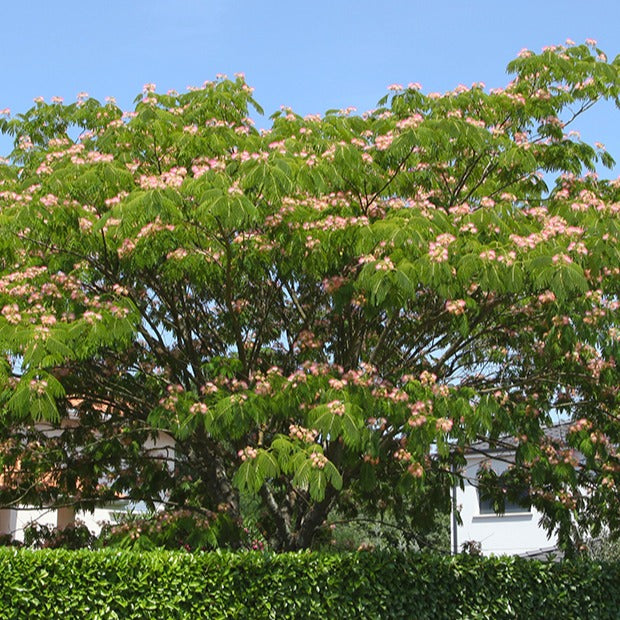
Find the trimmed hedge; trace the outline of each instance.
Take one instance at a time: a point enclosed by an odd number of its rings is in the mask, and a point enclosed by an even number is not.
[[[141,553],[114,550],[94,551],[45,550],[41,551],[0,549],[0,618],[34,619],[39,618],[93,619],[172,618],[271,618],[438,619],[475,618],[620,619],[620,564],[599,564],[584,562],[547,563],[513,558],[485,558],[370,553],[331,554],[308,552],[290,554],[213,552],[192,554],[160,551]]]

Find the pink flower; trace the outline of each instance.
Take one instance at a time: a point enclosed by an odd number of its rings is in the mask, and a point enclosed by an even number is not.
[[[559,253],[561,254],[557,254],[552,257],[552,262],[555,264],[570,264],[573,262],[571,258],[567,255],[563,253]]]
[[[480,258],[484,260],[496,260],[497,256],[495,251],[493,250],[485,250],[479,254]]]
[[[412,456],[411,453],[406,450],[402,448],[401,448],[394,453],[394,458],[399,461],[406,461],[411,460]]]
[[[425,370],[421,372],[419,377],[422,385],[431,385],[435,383],[436,383],[437,377],[435,374]]]
[[[41,321],[42,325],[49,327],[49,326],[53,326],[57,321],[56,317],[53,315],[42,315],[41,317]]]
[[[190,408],[190,413],[195,414],[206,414],[208,410],[207,404],[203,403],[194,403]]]
[[[313,452],[310,456],[311,466],[316,469],[324,469],[325,465],[327,464],[328,460],[323,454],[317,452]]]
[[[29,384],[30,389],[36,394],[40,396],[44,394],[46,390],[48,383],[44,380],[31,380]]]
[[[436,426],[437,430],[448,433],[452,428],[453,426],[453,421],[447,418],[438,418],[436,422]]]
[[[538,296],[538,299],[540,303],[550,303],[554,302],[556,298],[555,294],[551,291],[545,291]]]
[[[451,300],[446,301],[445,306],[446,311],[457,316],[463,314],[465,310],[466,304],[465,300],[461,299]]]
[[[409,473],[413,476],[417,478],[421,478],[423,475],[424,471],[422,465],[419,463],[411,463],[407,468]]]
[[[57,205],[58,203],[58,198],[55,196],[51,194],[47,194],[46,196],[41,197],[40,201],[43,205],[47,207],[51,207]]]
[[[255,459],[258,455],[258,451],[254,448],[249,446],[238,451],[238,455],[242,461],[251,460]]]
[[[432,261],[438,263],[447,261],[449,256],[448,249],[439,244],[430,241],[429,246],[429,256]]]
[[[336,400],[326,404],[331,413],[336,414],[334,415],[340,416],[344,415],[345,411],[345,403],[341,401]]]
[[[11,304],[3,307],[1,311],[2,314],[9,323],[14,324],[18,324],[21,320],[21,315],[17,304]]]
[[[387,150],[393,142],[394,136],[392,132],[388,132],[387,134],[378,136],[375,139],[375,145],[378,151],[382,151]]]

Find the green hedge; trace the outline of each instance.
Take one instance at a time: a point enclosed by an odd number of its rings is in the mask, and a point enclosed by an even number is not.
[[[465,556],[452,557],[386,554],[366,552],[346,554],[301,553],[291,554],[209,552],[196,555],[176,552],[80,551],[50,550],[40,551],[0,549],[0,618],[28,619],[79,618],[123,619],[140,618],[242,618],[333,618],[376,619],[538,618],[567,620],[573,618],[620,618],[620,564],[544,563],[513,558],[483,559]]]

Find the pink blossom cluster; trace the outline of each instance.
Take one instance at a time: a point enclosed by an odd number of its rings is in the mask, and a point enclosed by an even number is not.
[[[328,215],[323,219],[309,222],[305,222],[301,225],[297,224],[293,224],[293,229],[313,230],[317,229],[329,232],[336,230],[342,230],[357,226],[366,226],[370,223],[366,216],[350,216],[348,217],[332,215]]]
[[[376,136],[375,141],[375,146],[378,151],[384,151],[388,149],[391,145],[395,137],[393,132],[388,132],[387,134],[381,135]]]
[[[28,194],[24,194],[10,191],[0,191],[0,198],[10,203],[27,203],[32,200],[32,196]],[[0,181],[0,185],[2,184]]]
[[[40,318],[41,324],[46,327],[50,327],[56,324],[57,320],[55,316],[51,314],[42,314]]]
[[[421,416],[424,414],[431,414],[433,410],[433,404],[431,400],[419,400],[409,405],[409,410],[413,416]]]
[[[470,204],[466,202],[453,206],[449,208],[449,213],[454,216],[455,221],[459,221],[463,217],[470,214],[472,212],[472,208]]]
[[[573,433],[579,432],[583,430],[589,430],[592,426],[591,422],[585,418],[581,418],[571,425],[569,431]]]
[[[377,456],[373,456],[369,454],[365,454],[363,457],[364,462],[370,463],[372,465],[378,465],[381,459]]]
[[[111,303],[108,307],[110,314],[117,319],[122,319],[127,317],[130,312],[128,308],[119,306],[115,304]]]
[[[19,140],[18,141],[18,147],[19,149],[24,151],[28,151],[34,148],[34,144],[29,136],[20,136]]]
[[[216,393],[219,389],[217,385],[214,383],[209,381],[204,384],[201,388],[201,393],[205,395],[208,395]]]
[[[445,308],[448,313],[456,315],[461,315],[465,312],[466,304],[465,300],[461,299],[457,299],[455,300],[447,300],[445,303]]]
[[[423,476],[424,472],[423,466],[419,463],[415,462],[417,463],[410,463],[407,468],[408,473],[414,477],[416,478],[420,478]]]
[[[430,401],[422,401],[420,400],[408,406],[412,414],[407,421],[407,424],[413,428],[426,424],[426,417],[423,413],[432,411],[432,405]]]
[[[236,151],[231,155],[231,159],[238,160],[242,162],[251,161],[267,161],[269,158],[269,152],[250,152],[245,150],[243,151]]]
[[[81,165],[101,163],[107,163],[112,162],[114,158],[112,154],[102,153],[95,151],[88,151],[83,158],[76,155],[71,155],[71,162],[76,165]],[[83,147],[83,144],[78,145]]]
[[[322,285],[323,289],[326,293],[331,294],[335,292],[343,286],[347,282],[347,278],[341,275],[333,276],[332,277],[326,278],[322,281]]]
[[[47,327],[40,325],[38,325],[34,328],[32,337],[34,341],[45,341],[51,335],[51,330]]]
[[[426,385],[429,386],[435,384],[437,380],[437,376],[435,374],[425,370],[420,373],[419,379],[422,385]]]
[[[20,323],[22,318],[17,304],[8,304],[3,307],[1,312],[7,321],[12,324],[16,324]]]
[[[448,418],[443,417],[436,420],[436,429],[442,432],[447,433],[451,431],[453,427],[453,421]]]
[[[58,198],[52,194],[48,194],[46,195],[41,197],[40,200],[41,204],[42,204],[47,207],[52,207],[57,205],[58,203]]]
[[[344,402],[339,400],[335,400],[327,403],[327,407],[329,411],[335,415],[339,416],[343,416],[346,410]]]
[[[239,185],[239,183],[236,179],[229,187],[227,191],[229,195],[239,196],[243,194],[243,191]]]
[[[557,253],[559,254],[555,254],[552,258],[552,262],[555,264],[562,264],[567,265],[572,263],[573,261],[571,257],[564,253]]]
[[[498,253],[493,249],[488,249],[480,252],[479,256],[482,260],[495,261],[506,264],[508,266],[513,265],[517,257],[516,252],[510,251],[505,254]]]
[[[165,231],[171,232],[175,230],[175,226],[171,224],[162,224],[162,223],[158,216],[154,221],[147,224],[140,230],[136,236],[137,241],[138,240],[145,237],[150,236],[158,232]]]
[[[178,248],[170,252],[166,256],[166,260],[181,260],[187,257],[189,254],[187,250],[183,248]]]
[[[128,196],[128,192],[124,191],[123,191],[112,197],[108,198],[104,200],[104,204],[108,207],[112,207],[115,205],[119,205],[122,200]]]
[[[175,411],[177,403],[178,403],[179,397],[184,391],[183,387],[179,384],[172,384],[167,386],[167,396],[164,396],[159,402],[160,406],[161,406],[168,411]]]
[[[85,322],[92,325],[98,322],[102,321],[103,317],[100,313],[89,310],[87,310],[82,315]]]
[[[401,130],[403,130],[417,127],[423,122],[424,118],[421,114],[415,112],[414,114],[403,119],[397,122],[396,127]]]
[[[340,390],[344,389],[346,386],[348,382],[347,381],[342,379],[330,378],[328,381],[329,386],[333,389]]]
[[[395,460],[400,461],[411,461],[413,457],[412,457],[411,453],[403,448],[399,448],[394,454],[394,456]]]
[[[292,438],[297,439],[303,442],[308,443],[313,443],[318,435],[317,431],[313,429],[308,429],[300,425],[290,424],[289,427],[289,436]]]
[[[48,385],[47,381],[40,379],[34,379],[29,382],[29,389],[37,395],[40,396],[44,395],[47,389]]]
[[[379,271],[395,271],[396,267],[389,257],[385,257],[381,260],[376,262],[375,269]]]
[[[328,459],[322,453],[318,452],[312,452],[309,457],[311,466],[316,469],[323,470],[327,463],[328,463]]]
[[[548,290],[538,295],[538,301],[542,304],[551,303],[555,301],[556,297],[553,291]]]
[[[243,449],[238,451],[238,455],[241,461],[251,460],[255,459],[258,455],[258,450],[252,447],[248,446]]]
[[[22,271],[18,271],[12,272],[0,278],[0,293],[7,293],[13,295],[17,294],[19,296],[24,295],[17,292],[10,286],[17,282],[22,282],[30,280],[34,280],[47,272],[47,267],[43,266],[39,267],[35,266],[31,266]]]
[[[451,233],[444,233],[437,236],[437,238],[429,243],[429,251],[428,253],[431,261],[439,263],[447,261],[449,256],[448,249],[449,246],[457,240]]]
[[[181,186],[187,174],[187,170],[183,167],[176,167],[164,172],[160,176],[152,175],[141,175],[138,180],[139,186],[143,189],[164,189],[168,187],[177,188]]]
[[[205,415],[208,411],[208,407],[206,403],[200,402],[198,402],[191,405],[190,410],[189,408],[190,413],[195,415],[198,414]]]
[[[135,249],[136,245],[135,241],[130,238],[125,238],[121,243],[117,252],[120,259],[130,254]]]
[[[297,347],[301,350],[315,349],[319,349],[323,346],[322,342],[316,334],[310,330],[303,330],[299,332],[297,337],[296,342]]]

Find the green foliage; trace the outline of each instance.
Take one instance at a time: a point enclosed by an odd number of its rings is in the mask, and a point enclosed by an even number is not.
[[[450,515],[439,514],[434,522],[426,524],[424,530],[416,521],[415,516],[412,520],[401,514],[396,517],[390,514],[378,514],[371,518],[361,513],[347,516],[336,513],[330,516],[329,522],[323,526],[313,541],[313,550],[321,550],[332,552],[363,550],[382,551],[396,551],[404,552],[419,551],[444,555],[450,553]]]
[[[467,448],[480,439],[516,438],[516,470],[545,522],[568,545],[577,530],[620,529],[619,323],[620,221],[618,182],[600,179],[588,171],[613,162],[601,146],[585,144],[571,129],[601,98],[619,102],[619,66],[591,44],[553,47],[538,54],[524,52],[509,67],[514,79],[503,89],[462,88],[440,95],[394,86],[375,111],[360,116],[344,110],[304,118],[287,109],[274,114],[269,130],[257,132],[248,116],[258,108],[244,79],[220,79],[188,92],[161,94],[148,84],[131,112],[86,97],[71,105],[38,101],[29,111],[0,121],[0,130],[14,137],[14,150],[0,167],[0,450],[0,505],[74,505],[85,510],[120,498],[229,516],[232,524],[242,524],[240,493],[254,495],[260,529],[275,549],[309,548],[333,510],[348,516],[354,506],[370,518],[386,510],[414,513],[420,532],[450,507],[446,491],[457,481]],[[558,414],[574,423],[564,445],[545,440],[543,430]]]
[[[308,618],[313,617],[386,619],[523,618],[575,619],[579,618],[616,619],[620,601],[616,585],[620,575],[618,563],[565,562],[560,564],[504,558],[451,557],[381,553],[317,554],[215,553],[193,554],[166,552],[89,552],[0,550],[0,567],[3,577],[0,587],[0,614],[5,618],[47,618],[52,617],[131,618]]]
[[[24,545],[31,548],[40,549],[73,549],[73,550],[93,547],[95,542],[95,537],[85,524],[79,522],[69,525],[62,529],[34,522],[27,526],[24,531]]]
[[[231,547],[239,547],[244,541],[240,540],[240,531],[227,514],[202,514],[189,510],[164,510],[145,515],[139,514],[128,514],[121,518],[119,523],[104,525],[96,543],[96,547],[116,547],[126,549],[146,550],[161,549],[195,551]]]

